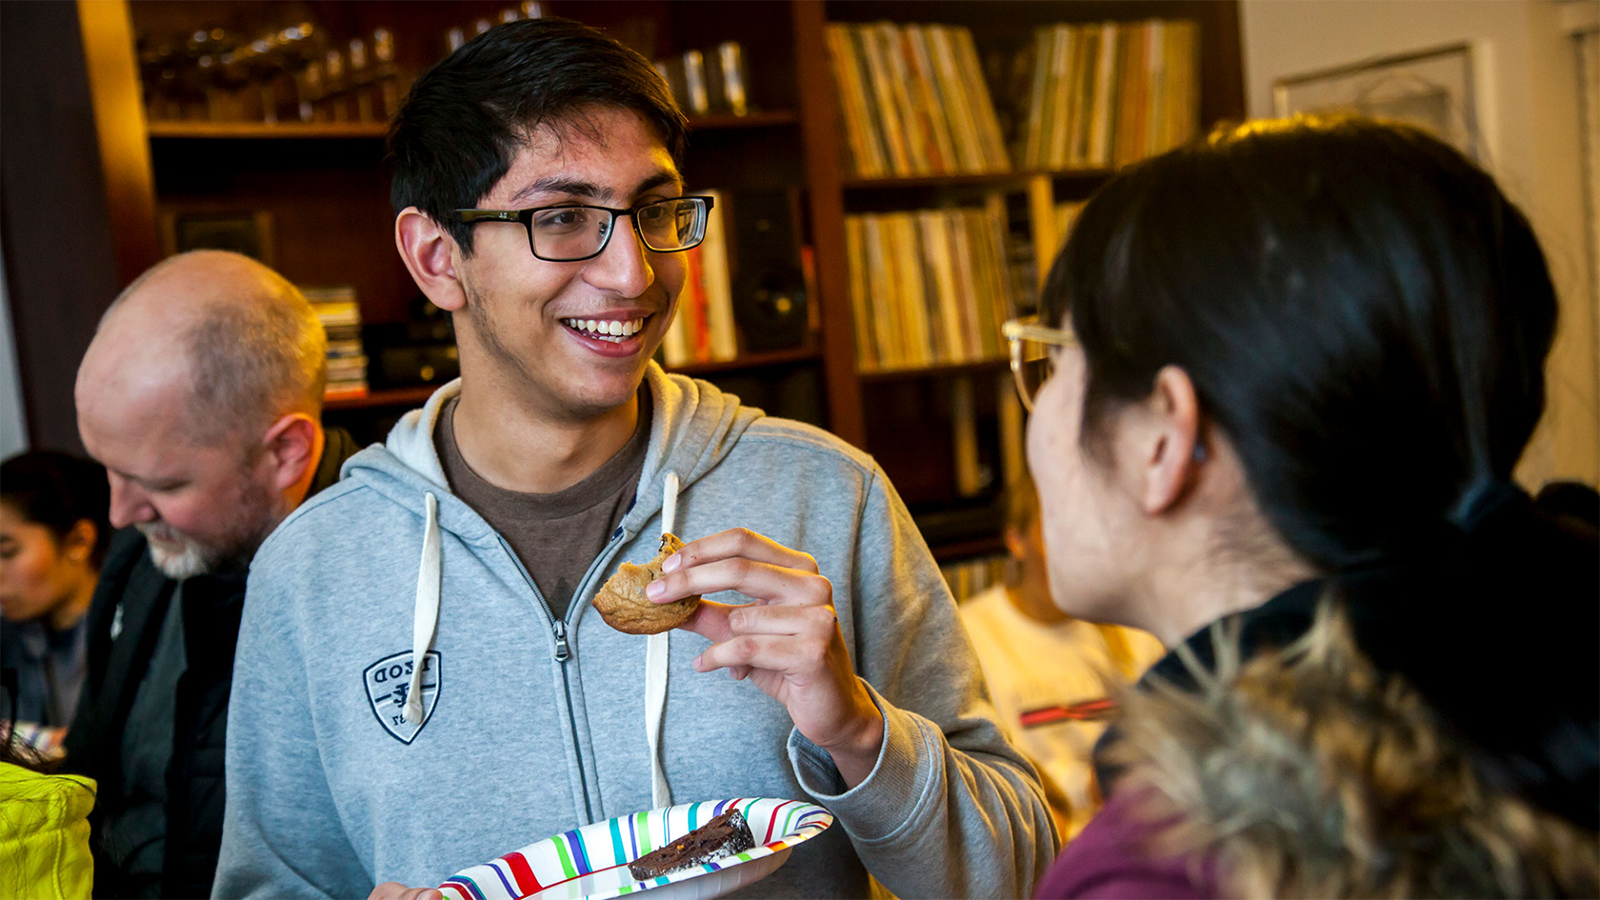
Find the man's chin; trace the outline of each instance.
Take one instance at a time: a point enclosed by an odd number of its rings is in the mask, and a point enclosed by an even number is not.
[[[215,551],[190,538],[162,529],[140,526],[139,530],[145,535],[151,560],[160,571],[169,578],[180,580],[198,575],[217,572],[224,568],[222,564],[225,555]]]
[[[152,561],[161,572],[169,578],[180,580],[211,571],[210,561],[202,548],[191,542],[168,543],[151,538],[148,543],[149,551]]]

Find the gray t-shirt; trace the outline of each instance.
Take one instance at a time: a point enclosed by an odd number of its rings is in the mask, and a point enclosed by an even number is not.
[[[158,897],[160,892],[166,830],[167,770],[173,758],[177,685],[187,666],[182,610],[183,582],[173,592],[150,662],[133,700],[122,739],[122,813],[104,822],[104,850],[135,887],[137,897]]]
[[[458,397],[446,402],[433,438],[451,490],[477,512],[505,538],[546,599],[556,619],[564,618],[572,597],[585,572],[609,542],[632,504],[647,450],[651,417],[651,401],[648,388],[639,392],[639,419],[631,440],[590,476],[565,490],[546,494],[517,492],[498,488],[473,471],[462,457],[454,434],[453,419]]]

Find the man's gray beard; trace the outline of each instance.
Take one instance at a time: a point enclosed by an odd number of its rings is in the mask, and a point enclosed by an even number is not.
[[[167,577],[177,580],[203,574],[242,573],[246,571],[259,545],[287,514],[287,510],[279,511],[277,497],[267,490],[251,490],[240,498],[237,514],[243,526],[215,545],[203,543],[177,531],[164,523],[136,523],[138,530],[146,536],[152,562]],[[167,549],[173,544],[180,546],[177,550]]]
[[[177,533],[164,525],[158,524],[136,523],[135,527],[146,537],[151,560],[160,571],[169,578],[180,580],[209,571],[211,564],[207,554],[200,544]],[[164,548],[175,541],[181,549],[174,551]]]
[[[197,575],[245,571],[260,541],[251,541],[248,547],[221,548],[208,546],[174,531],[165,525],[140,523],[135,526],[146,536],[151,560],[163,574],[172,579],[180,580]],[[176,550],[168,549],[174,542],[180,547]],[[160,544],[152,535],[160,535]]]

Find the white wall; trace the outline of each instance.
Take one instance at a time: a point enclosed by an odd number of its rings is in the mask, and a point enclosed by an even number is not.
[[[1549,408],[1518,473],[1524,482],[1535,486],[1553,478],[1572,478],[1600,484],[1600,363],[1596,347],[1600,302],[1587,276],[1580,130],[1578,57],[1564,16],[1570,0],[1241,0],[1241,21],[1247,101],[1251,116],[1272,116],[1272,85],[1276,79],[1388,55],[1470,41],[1474,44],[1480,119],[1489,156],[1488,165],[1508,194],[1530,217],[1547,255],[1562,303],[1562,322],[1549,367]]]
[[[28,448],[19,377],[9,306],[9,299],[4,277],[3,257],[0,257],[0,459],[7,458]]]

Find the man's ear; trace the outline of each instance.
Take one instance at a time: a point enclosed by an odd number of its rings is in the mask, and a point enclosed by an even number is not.
[[[1182,499],[1197,480],[1206,455],[1201,444],[1199,403],[1192,381],[1181,368],[1168,365],[1158,372],[1150,398],[1144,403],[1140,466],[1142,477],[1140,501],[1147,515],[1164,512]]]
[[[282,492],[301,482],[320,460],[323,437],[321,427],[313,417],[305,413],[290,413],[277,420],[264,435],[262,443],[274,491]]]
[[[434,304],[445,311],[454,312],[465,307],[466,298],[456,272],[457,245],[453,237],[429,216],[413,206],[405,209],[396,217],[395,228],[396,246],[404,263],[417,285]]]

